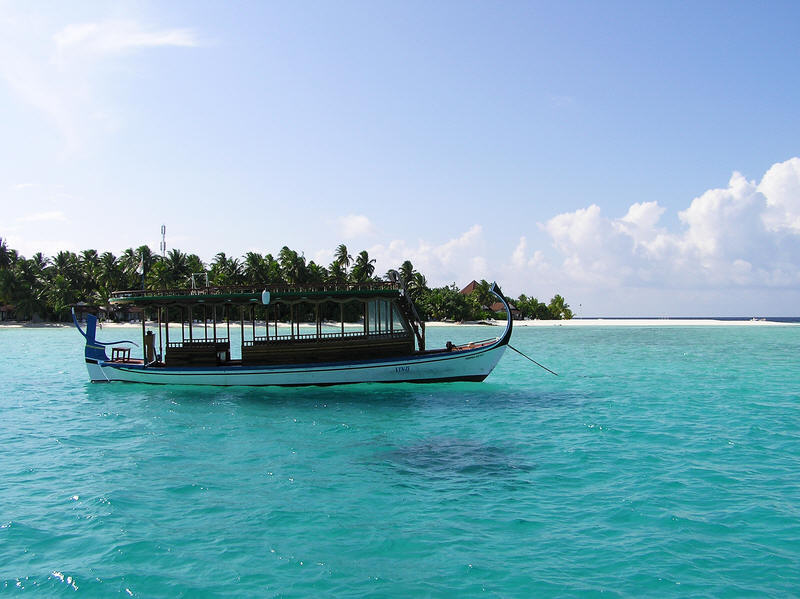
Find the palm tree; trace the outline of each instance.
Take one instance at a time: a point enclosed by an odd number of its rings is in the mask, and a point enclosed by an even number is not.
[[[100,258],[97,251],[93,249],[82,250],[79,257],[80,271],[79,277],[82,295],[85,298],[92,296],[98,287],[97,277],[99,273]]]
[[[345,274],[346,273],[353,260],[351,255],[349,255],[348,250],[345,244],[339,244],[335,251],[334,257],[334,261],[338,263],[344,270]]]
[[[400,281],[400,275],[398,271],[392,268],[387,271],[384,276],[384,279],[391,282],[396,282]]]
[[[304,256],[298,255],[296,251],[289,249],[286,245],[280,251],[278,259],[282,275],[285,281],[290,284],[301,284],[305,282],[307,277],[307,269]]]
[[[368,252],[366,250],[362,250],[358,255],[355,261],[351,275],[354,282],[361,283],[368,281],[373,275],[375,268],[375,260],[369,258]]]
[[[7,247],[6,241],[0,237],[0,269],[6,269],[10,267],[12,263],[12,254],[13,250],[9,250]]]
[[[474,304],[479,308],[487,308],[495,302],[495,298],[491,291],[492,286],[485,279],[481,279],[480,283],[477,284],[470,294],[470,296],[473,300]]]
[[[77,270],[78,258],[73,252],[67,251],[59,251],[53,259],[52,264],[57,274],[61,274],[63,276],[73,276]]]
[[[267,284],[269,280],[266,262],[261,254],[256,252],[250,251],[244,257],[244,262],[243,266],[244,276],[247,284],[257,286]]]
[[[179,283],[188,285],[188,280],[192,274],[201,274],[206,272],[206,267],[197,254],[190,254],[186,257],[187,267],[186,279],[177,281]]]
[[[53,311],[59,318],[63,318],[71,305],[76,303],[78,299],[77,291],[68,278],[61,274],[57,274],[49,284],[46,294],[46,298]]]
[[[516,306],[523,314],[527,318],[531,318],[539,320],[549,320],[554,318],[546,304],[539,302],[537,298],[529,297],[522,293],[517,299]]]
[[[238,259],[234,258],[228,258],[224,252],[219,252],[212,263],[209,278],[214,285],[223,286],[227,286],[238,285],[242,283],[242,266]]]
[[[46,288],[43,275],[43,271],[39,268],[39,264],[33,259],[29,260],[23,259],[17,262],[16,267],[18,279],[22,286],[20,292],[14,302],[17,315],[21,315],[26,318],[31,318],[37,314],[42,314],[46,308],[46,303],[44,297],[44,291]]]
[[[97,251],[93,249],[87,249],[82,251],[79,258],[82,265],[84,265],[84,268],[94,269],[98,265],[99,261],[99,256]]]
[[[218,252],[215,256],[210,265],[209,273],[209,277],[212,283],[218,285],[225,283],[217,282],[217,279],[224,277],[224,273],[227,267],[228,258],[225,252]]]
[[[164,263],[167,271],[167,285],[172,286],[179,286],[186,283],[191,274],[188,257],[185,253],[176,248],[170,250],[164,259]]]
[[[17,274],[12,268],[2,268],[0,271],[0,303],[5,304],[14,302],[18,296],[21,285],[18,279]]]
[[[36,266],[41,273],[42,278],[44,276],[44,272],[50,264],[50,259],[45,256],[39,251],[32,256],[31,260]]]
[[[159,255],[153,253],[151,249],[146,245],[141,245],[136,250],[136,254],[139,260],[139,266],[143,269],[145,274],[147,273],[155,262],[161,259]]]
[[[402,263],[399,269],[399,274],[401,282],[407,285],[411,282],[413,277],[416,272],[411,261],[407,260]]]
[[[327,281],[334,284],[343,284],[347,282],[347,273],[343,266],[335,259],[328,267],[328,276]]]
[[[171,273],[167,265],[165,260],[158,260],[151,267],[147,275],[147,288],[152,289],[166,289],[171,284]]]
[[[27,259],[17,254],[15,250],[5,248],[6,256],[6,266],[0,269],[0,303],[10,303],[14,305],[17,316],[27,320],[37,314],[44,314],[47,308],[43,293],[46,288],[46,270],[49,262],[40,252],[35,254],[32,259]],[[4,245],[1,241],[0,245]]]
[[[98,296],[101,304],[108,305],[108,301],[112,291],[120,288],[123,280],[123,273],[119,263],[113,253],[109,252],[105,252],[99,256],[99,262],[96,279],[98,287]]]
[[[130,289],[135,285],[131,285],[131,280],[136,278],[136,270],[138,266],[138,261],[134,248],[128,248],[124,250],[119,258],[118,263],[125,279],[125,286]]]
[[[322,266],[317,264],[313,261],[310,261],[307,267],[307,282],[316,285],[322,284],[328,279],[328,271]]]
[[[548,310],[555,319],[563,319],[567,320],[572,318],[573,315],[571,310],[563,297],[558,294],[556,294],[551,300],[548,306]]]
[[[286,283],[283,279],[279,263],[269,252],[264,258],[264,262],[267,275],[267,280],[269,284],[279,285]]]
[[[415,272],[409,282],[407,287],[412,299],[416,299],[423,292],[428,289],[426,277],[421,273]]]
[[[64,285],[69,285],[76,295],[81,291],[81,269],[78,256],[74,252],[68,251],[60,251],[53,259],[51,268],[54,272],[54,276],[62,276],[65,282]]]

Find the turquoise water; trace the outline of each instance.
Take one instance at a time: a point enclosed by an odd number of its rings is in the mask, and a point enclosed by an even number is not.
[[[555,378],[509,351],[488,381],[480,384],[400,385],[294,389],[227,389],[88,384],[79,335],[72,329],[0,329],[0,593],[12,595],[107,597],[594,597],[788,597],[800,592],[800,327],[591,327],[516,329],[511,343],[561,374]],[[432,344],[487,337],[487,328],[428,329]],[[118,331],[106,330],[100,338],[119,338]]]

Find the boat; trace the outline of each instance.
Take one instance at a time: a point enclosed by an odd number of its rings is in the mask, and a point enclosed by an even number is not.
[[[141,315],[142,330],[141,357],[131,357],[134,341],[101,342],[97,338],[97,317],[87,313],[84,330],[73,313],[73,322],[85,340],[85,361],[90,381],[223,386],[292,386],[364,383],[432,383],[456,381],[483,381],[500,360],[510,339],[513,326],[510,309],[495,283],[490,290],[504,304],[508,320],[500,337],[433,349],[425,348],[425,328],[405,287],[397,282],[371,282],[364,284],[308,286],[279,286],[264,289],[249,287],[193,287],[189,289],[113,291],[109,303],[122,309],[136,307]],[[147,329],[145,314],[149,312],[158,335]],[[231,353],[232,331],[239,346],[238,356]],[[180,335],[169,327],[180,323]]]

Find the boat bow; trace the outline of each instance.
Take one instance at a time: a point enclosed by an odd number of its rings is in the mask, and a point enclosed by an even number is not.
[[[497,284],[494,281],[489,291],[497,297],[504,306],[507,316],[506,330],[497,343],[498,346],[504,346],[509,343],[513,328],[513,321],[510,307]]]
[[[86,339],[85,352],[85,359],[108,361],[109,359],[105,351],[105,347],[119,344],[128,343],[138,347],[138,344],[132,341],[126,340],[111,342],[101,342],[96,340],[97,317],[91,314],[86,314],[86,331],[82,329],[77,319],[74,307],[72,313],[73,322],[78,331]]]

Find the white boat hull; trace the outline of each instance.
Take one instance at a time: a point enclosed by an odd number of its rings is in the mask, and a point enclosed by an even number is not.
[[[139,383],[226,386],[290,386],[347,384],[371,382],[391,383],[414,382],[481,381],[491,372],[505,351],[505,343],[499,342],[474,349],[423,354],[399,358],[365,361],[318,364],[268,366],[249,366],[185,367],[151,366],[87,359],[87,369],[92,382],[130,382]]]

